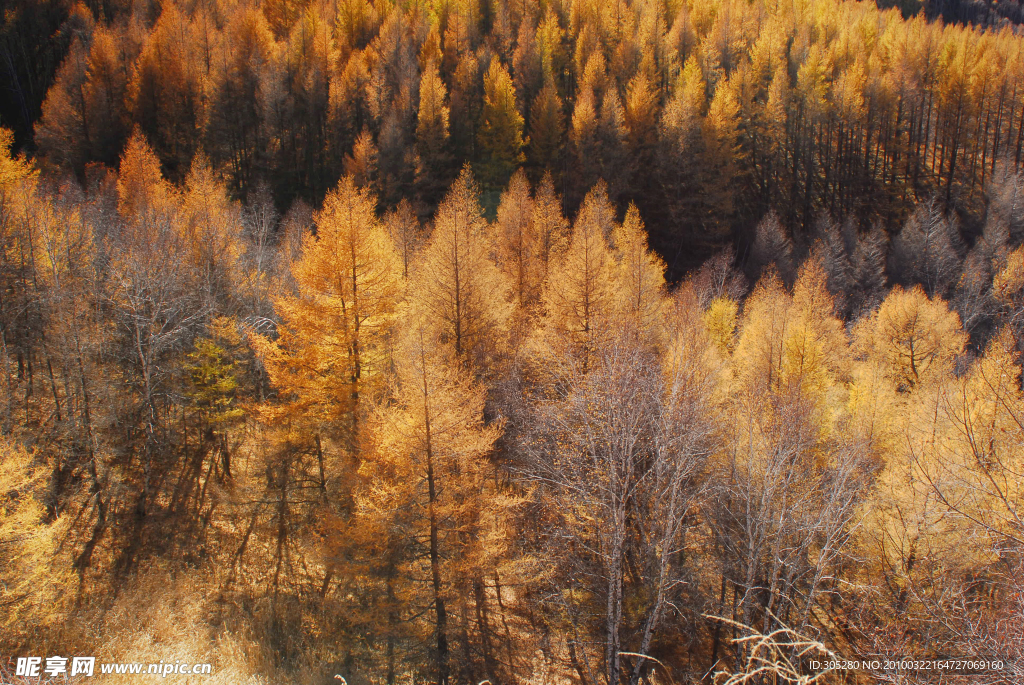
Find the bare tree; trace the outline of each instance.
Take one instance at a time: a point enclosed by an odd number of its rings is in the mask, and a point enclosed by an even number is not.
[[[527,476],[543,490],[556,523],[551,535],[566,546],[557,552],[562,588],[551,591],[564,605],[575,635],[597,637],[603,646],[603,679],[613,685],[625,675],[635,685],[653,662],[639,657],[628,672],[623,653],[648,655],[668,614],[681,611],[675,603],[687,582],[686,532],[695,525],[694,512],[703,495],[703,471],[714,442],[714,417],[711,408],[711,370],[703,356],[704,333],[699,327],[699,307],[690,306],[690,319],[679,323],[667,372],[653,355],[620,339],[604,348],[588,374],[579,365],[561,382],[558,396],[538,408],[536,437]],[[598,679],[592,657],[577,638],[576,667],[584,681]],[[573,599],[582,591],[600,599],[600,604],[582,606]],[[602,621],[592,624],[585,616],[600,610]],[[646,599],[627,603],[626,596]]]
[[[892,252],[890,256],[890,270],[894,278],[905,284],[919,283],[924,286],[929,295],[946,295],[958,276],[962,260],[963,246],[958,225],[954,217],[945,214],[940,203],[933,199],[920,205],[907,221],[893,242]]]
[[[200,288],[195,287],[194,274],[190,274],[179,257],[181,250],[168,216],[150,214],[126,224],[110,255],[110,285],[108,306],[112,309],[118,335],[119,359],[130,380],[130,387],[141,399],[138,419],[141,423],[144,440],[142,460],[141,489],[135,507],[136,527],[122,561],[125,570],[132,565],[135,550],[140,541],[142,524],[154,499],[153,486],[160,481],[154,469],[170,466],[159,462],[173,459],[172,453],[163,449],[165,432],[161,412],[168,390],[166,384],[175,367],[167,362],[169,353],[182,348],[197,331],[208,311]]]
[[[777,213],[771,211],[761,220],[756,229],[754,242],[752,246],[749,259],[751,275],[756,278],[770,265],[774,264],[776,270],[787,284],[791,284],[796,274],[796,266],[794,262],[794,243],[787,233]]]
[[[721,551],[724,580],[734,588],[733,612],[739,622],[749,626],[758,625],[762,633],[770,633],[786,622],[802,632],[812,626],[820,595],[830,591],[835,571],[843,564],[856,520],[857,508],[867,486],[864,446],[839,439],[821,441],[815,413],[809,400],[792,394],[783,397],[742,399],[733,411],[737,418],[722,465],[715,472],[713,506],[708,513]],[[736,668],[751,655],[739,648],[735,655]]]
[[[270,294],[277,266],[274,234],[278,221],[278,216],[269,187],[265,182],[261,181],[256,186],[243,210],[242,218],[243,230],[247,239],[243,243],[244,284],[243,289],[246,293],[248,314],[260,317],[268,317],[272,315],[272,307],[270,301]]]

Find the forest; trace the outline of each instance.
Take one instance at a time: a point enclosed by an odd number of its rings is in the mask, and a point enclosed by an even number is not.
[[[211,663],[212,675],[173,676],[183,683],[517,685],[1019,684],[1024,677],[1024,37],[1013,2],[885,7],[849,0],[139,0],[18,0],[3,9],[0,46],[6,90],[0,132],[0,683],[48,682],[14,672],[19,656],[83,655],[110,662]],[[988,663],[971,671],[884,664],[963,659]],[[97,682],[138,682],[138,676],[96,675]]]

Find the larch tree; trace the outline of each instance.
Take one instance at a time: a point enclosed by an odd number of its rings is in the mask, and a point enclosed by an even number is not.
[[[423,230],[408,201],[403,199],[398,205],[395,210],[386,214],[383,221],[386,230],[391,239],[402,266],[402,277],[408,280],[410,267],[424,240]]]
[[[452,147],[458,159],[475,159],[478,139],[476,132],[480,121],[482,100],[481,66],[475,55],[468,51],[461,56],[451,78],[450,103],[451,114],[450,118]]]
[[[639,161],[629,155],[626,146],[628,132],[626,126],[625,114],[621,99],[616,88],[607,88],[601,101],[596,131],[600,178],[606,182],[609,196],[615,201],[619,201],[630,192],[636,165]]]
[[[205,68],[193,22],[176,4],[172,3],[164,7],[152,31],[147,37],[128,87],[128,96],[134,120],[147,135],[160,158],[167,166],[170,176],[177,180],[183,177],[201,138],[200,133],[205,123],[207,102],[203,92]]]
[[[484,95],[480,127],[477,132],[479,149],[482,160],[480,175],[484,184],[489,187],[499,188],[504,186],[516,168],[525,161],[523,133],[524,120],[517,108],[515,87],[507,71],[498,58],[494,57],[484,78]]]
[[[438,209],[433,230],[428,243],[414,263],[408,290],[412,307],[423,313],[427,325],[437,332],[435,339],[452,349],[454,355],[482,373],[497,359],[505,345],[506,325],[512,312],[511,289],[507,278],[490,257],[491,246],[485,232],[487,226],[478,200],[479,192],[468,164],[456,180]]]
[[[625,109],[625,122],[627,130],[627,147],[630,154],[648,163],[653,161],[653,147],[657,140],[656,117],[658,109],[658,94],[646,74],[641,72],[631,79],[627,87]]]
[[[952,512],[961,515],[981,532],[994,536],[996,550],[1024,542],[1024,457],[1020,445],[1024,404],[1020,388],[1020,367],[1016,359],[1015,342],[1011,331],[1003,329],[992,339],[981,358],[975,361],[968,373],[952,385],[941,407],[951,427],[951,437],[932,452],[915,455],[922,463],[926,477],[942,504]]]
[[[537,171],[546,170],[552,173],[559,173],[564,143],[565,128],[562,102],[554,85],[549,83],[545,85],[532,102],[530,110],[530,129],[528,155],[530,163]]]
[[[777,213],[773,211],[767,214],[758,224],[755,230],[755,239],[751,248],[750,261],[752,276],[757,277],[769,266],[785,281],[792,283],[795,273],[793,258],[794,247],[791,239],[788,235]]]
[[[692,233],[699,234],[696,229],[700,226],[699,192],[701,173],[699,161],[703,150],[703,140],[701,134],[701,119],[706,103],[703,78],[695,56],[691,56],[678,76],[662,112],[658,130],[660,153],[657,158],[660,179],[658,183],[658,196],[664,206],[666,214],[678,225],[689,226]]]
[[[181,208],[175,218],[174,225],[188,251],[188,259],[197,274],[206,296],[211,302],[215,299],[223,301],[235,292],[240,280],[241,239],[242,229],[240,208],[229,200],[226,190],[215,177],[206,157],[200,152],[195,155],[185,182],[184,192],[181,196]]]
[[[574,187],[579,188],[588,187],[597,181],[600,171],[598,147],[598,129],[597,108],[593,92],[590,88],[584,87],[577,95],[573,109],[569,134],[572,153],[571,173]]]
[[[889,379],[902,391],[909,391],[934,379],[942,378],[951,368],[955,357],[962,352],[966,340],[961,328],[959,318],[941,298],[929,298],[919,286],[909,290],[897,287],[887,296],[877,311],[859,322],[854,332],[857,353],[880,365]]]
[[[364,190],[356,188],[351,178],[344,178],[325,200],[323,209],[315,214],[317,233],[303,238],[301,258],[291,266],[298,293],[279,297],[274,305],[281,320],[276,341],[253,336],[252,341],[278,393],[279,401],[264,408],[265,419],[277,424],[308,428],[311,434],[300,440],[313,440],[321,490],[327,489],[323,437],[333,438],[342,452],[352,456],[357,445],[362,397],[373,389],[390,360],[389,335],[400,293],[401,266],[392,243],[375,214],[375,200]]]
[[[172,210],[174,202],[174,189],[164,180],[160,167],[160,162],[141,130],[137,128],[129,139],[121,159],[117,183],[118,199],[118,211],[126,218],[140,217],[150,214],[163,214]]]
[[[553,177],[550,172],[545,172],[537,189],[534,197],[532,221],[539,241],[538,256],[543,266],[544,278],[547,277],[552,260],[565,249],[568,243],[569,225],[562,213],[562,202],[555,190]]]
[[[94,33],[87,64],[88,81],[85,87],[86,108],[90,115],[90,156],[95,160],[108,164],[115,164],[117,151],[121,149],[127,135],[129,116],[126,105],[129,70],[124,67],[130,56],[129,47],[124,45],[125,39],[123,32],[112,28],[98,27]]]
[[[42,115],[36,127],[36,134],[41,150],[53,163],[66,166],[72,170],[82,169],[86,162],[91,141],[89,126],[92,114],[88,109],[85,94],[87,79],[87,58],[89,47],[79,35],[73,40],[66,57],[54,76],[53,86],[48,90],[42,105]]]
[[[730,218],[735,210],[733,184],[738,169],[739,143],[739,134],[736,122],[738,118],[739,106],[734,83],[724,79],[717,85],[701,130],[704,155],[702,159],[703,164],[704,190],[707,196],[705,201],[704,226],[711,239],[720,238],[728,231]]]
[[[264,453],[267,496],[273,511],[269,536],[273,540],[271,613],[275,632],[285,631],[281,594],[286,591],[293,551],[304,555],[317,544],[337,545],[340,537],[331,533],[333,528],[347,526],[354,512],[353,493],[357,482],[363,425],[374,398],[384,387],[384,374],[391,362],[391,331],[401,291],[401,266],[392,242],[375,215],[375,199],[346,176],[327,196],[322,209],[314,214],[316,233],[303,236],[301,255],[291,268],[297,292],[276,298],[275,309],[279,319],[276,340],[250,333],[249,339],[277,395],[258,407],[257,418],[267,432],[268,449]],[[340,563],[328,554],[323,567],[322,586],[326,592]]]
[[[519,24],[515,50],[511,60],[517,93],[520,102],[527,103],[532,102],[543,82],[543,76],[541,68],[541,60],[536,40],[536,28],[532,19],[528,18]]]
[[[568,58],[564,44],[565,34],[559,23],[559,19],[554,7],[549,6],[545,10],[544,16],[537,29],[537,42],[541,56],[541,68],[545,79],[556,82],[562,75],[568,63]]]
[[[610,334],[614,315],[615,258],[607,241],[614,225],[614,211],[608,199],[605,186],[601,183],[588,193],[574,224],[568,248],[551,263],[545,296],[548,326],[557,345],[565,345],[572,359],[587,367]]]
[[[716,546],[720,546],[722,579],[719,611],[734,611],[738,621],[766,633],[781,625],[795,625],[802,631],[811,623],[817,594],[827,591],[830,576],[844,564],[843,554],[866,491],[865,451],[859,442],[849,440],[839,431],[828,400],[841,379],[830,365],[841,363],[846,344],[842,328],[832,312],[834,305],[825,288],[821,269],[812,263],[803,271],[791,296],[773,273],[763,278],[745,304],[737,347],[729,362],[733,368],[725,408],[734,419],[723,429],[723,450],[714,457],[716,505],[709,513]],[[734,644],[735,668],[748,657],[746,646]]]
[[[614,228],[611,237],[618,260],[616,297],[617,305],[622,317],[621,322],[640,341],[657,343],[665,312],[666,299],[663,261],[648,249],[646,232],[636,206],[631,204],[622,223]]]
[[[272,31],[263,12],[256,8],[239,9],[232,18],[226,35],[233,48],[213,77],[214,87],[206,128],[206,150],[214,161],[228,164],[236,190],[248,190],[255,185],[271,163],[270,134],[271,117],[279,105],[283,93],[274,88],[276,60],[279,56]]]
[[[488,460],[502,431],[499,423],[484,423],[485,391],[448,344],[431,336],[438,328],[413,313],[396,354],[397,379],[393,397],[374,412],[372,446],[362,470],[370,486],[358,495],[359,509],[370,525],[382,526],[397,548],[409,550],[403,562],[390,571],[402,586],[427,588],[423,614],[431,616],[431,657],[434,682],[441,685],[474,672],[469,653],[482,648],[487,678],[497,678],[497,667],[487,622],[488,604],[486,593],[477,589],[492,572],[501,553],[501,512],[514,502],[494,489],[493,465]],[[467,616],[471,604],[478,621],[474,629]]]
[[[497,263],[512,284],[515,299],[520,309],[534,306],[538,301],[544,273],[539,254],[539,242],[533,222],[534,204],[525,172],[521,168],[513,176],[506,190],[502,194],[497,213],[497,245],[496,249]]]
[[[905,285],[922,284],[929,295],[947,296],[960,271],[962,242],[956,222],[945,215],[937,201],[933,200],[920,206],[911,216],[894,240],[890,260],[890,272]]]
[[[736,382],[749,391],[761,394],[780,391],[783,382],[782,371],[785,355],[785,345],[791,323],[792,298],[773,270],[762,277],[744,303],[741,331],[733,357],[732,371],[736,378]]]
[[[802,265],[793,290],[793,320],[787,335],[782,373],[784,383],[824,406],[829,402],[828,394],[848,377],[850,360],[849,341],[843,326],[835,311],[835,300],[827,288],[824,270],[818,261],[811,259]]]
[[[416,178],[422,194],[427,203],[439,199],[450,178],[451,157],[449,150],[449,108],[446,103],[447,91],[435,64],[432,60],[427,63],[420,81],[419,96],[419,107],[416,130],[417,161]]]

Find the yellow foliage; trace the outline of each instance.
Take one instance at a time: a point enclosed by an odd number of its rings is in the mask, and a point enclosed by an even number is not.
[[[847,372],[849,343],[841,321],[835,316],[833,299],[827,290],[825,273],[818,260],[809,260],[801,267],[793,293],[793,321],[786,335],[785,350],[782,368],[783,383],[792,386],[799,386],[806,392],[822,394],[844,378]]]
[[[880,366],[872,363],[856,363],[853,367],[847,409],[850,419],[850,428],[852,436],[863,443],[870,453],[879,461],[895,451],[900,438],[899,409],[896,393],[896,387]]]
[[[724,357],[728,357],[732,352],[735,342],[735,333],[738,309],[738,303],[727,296],[715,298],[704,315],[704,319],[711,341]]]
[[[790,325],[792,300],[777,275],[773,271],[760,280],[745,302],[739,338],[733,357],[737,377],[746,390],[757,395],[767,392],[778,391],[781,387],[786,340]]]
[[[857,353],[882,366],[887,376],[901,389],[908,390],[948,372],[955,357],[962,352],[967,338],[961,328],[959,318],[941,298],[929,298],[918,285],[909,291],[896,287],[872,315],[863,319],[856,327],[854,334]]]
[[[11,156],[10,150],[13,144],[14,136],[10,129],[0,128],[0,196],[4,197],[21,182],[34,179],[38,173],[26,159]]]
[[[380,563],[387,559],[393,574],[411,578],[430,597],[422,604],[437,603],[434,611],[443,612],[445,601],[452,607],[471,590],[471,583],[498,564],[507,551],[511,536],[505,526],[511,521],[510,511],[522,501],[499,490],[489,457],[502,431],[501,422],[484,423],[485,386],[477,382],[458,357],[452,357],[448,345],[436,339],[423,322],[414,322],[403,331],[396,358],[397,377],[392,399],[379,405],[371,417],[368,450],[360,472],[366,485],[356,493],[358,525],[377,532],[376,540],[367,541],[371,548],[381,548]]]
[[[655,342],[667,308],[664,273],[665,265],[662,259],[648,248],[646,230],[635,205],[630,204],[623,223],[613,228],[612,239],[618,259],[615,291],[616,306],[621,316],[620,324],[632,329],[638,339]]]
[[[0,491],[5,495],[0,501],[0,583],[0,604],[5,608],[0,614],[0,627],[7,645],[17,646],[20,640],[29,646],[40,646],[61,627],[75,597],[76,580],[69,555],[57,553],[61,542],[68,534],[74,513],[71,508],[54,519],[52,510],[47,511],[43,504],[53,468],[39,454],[33,453],[3,437],[0,441]]]
[[[187,257],[192,266],[199,272],[201,280],[207,284],[220,279],[230,283],[236,280],[240,251],[238,240],[242,230],[238,206],[228,198],[226,188],[215,176],[205,156],[200,152],[195,155],[182,193],[180,210],[175,218],[175,228],[178,232],[181,243],[188,251]]]
[[[498,265],[512,284],[516,300],[520,308],[534,307],[538,302],[540,291],[546,268],[543,258],[543,249],[540,243],[541,237],[533,220],[534,204],[525,172],[521,169],[515,173],[501,197],[497,212],[495,251]]]
[[[171,210],[174,203],[174,190],[163,178],[160,168],[160,163],[141,130],[136,128],[129,140],[122,156],[117,184],[118,196],[118,211],[125,217],[136,218],[148,213],[158,214]]]
[[[467,165],[452,186],[438,210],[432,235],[412,270],[408,288],[410,303],[419,319],[431,327],[432,335],[442,344],[450,347],[456,356],[476,364],[481,371],[492,361],[504,346],[508,320],[512,313],[511,288],[507,278],[490,258],[491,244],[485,233],[487,225],[478,201],[478,188]]]
[[[291,266],[299,294],[279,298],[274,304],[282,320],[277,341],[253,338],[254,345],[264,361],[273,384],[292,405],[293,412],[316,425],[330,421],[356,422],[355,414],[363,386],[374,381],[389,361],[388,337],[400,294],[401,267],[394,246],[374,213],[375,201],[366,191],[357,188],[348,176],[325,199],[323,209],[315,214],[317,233],[303,238],[301,258]]]
[[[1002,304],[1011,305],[1018,301],[1024,292],[1024,247],[1019,247],[1008,255],[1005,264],[993,277],[992,292],[994,297]]]
[[[577,217],[567,250],[553,261],[546,290],[548,322],[556,336],[563,339],[584,362],[598,348],[610,332],[615,306],[613,281],[616,265],[606,237],[612,228],[614,214],[603,186],[598,186],[587,195]]]
[[[1016,360],[1015,340],[1009,330],[1004,329],[989,344],[984,355],[972,367],[966,376],[953,382],[942,399],[942,416],[948,424],[943,441],[920,453],[929,480],[945,504],[1000,541],[1001,537],[1024,542],[1024,451],[1022,447],[1024,400],[1020,387],[1020,367]]]

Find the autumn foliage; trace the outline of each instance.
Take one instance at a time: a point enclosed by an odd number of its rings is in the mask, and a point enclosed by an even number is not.
[[[12,152],[14,134],[0,130],[0,653],[95,654],[110,661],[211,660],[219,683],[535,683],[947,682],[940,673],[821,673],[800,650],[860,660],[965,656],[1006,661],[989,683],[1024,681],[1024,401],[1020,368],[1024,339],[1024,73],[1019,33],[930,22],[862,3],[613,2],[230,2],[76,6],[66,51],[35,127],[35,155]]]

